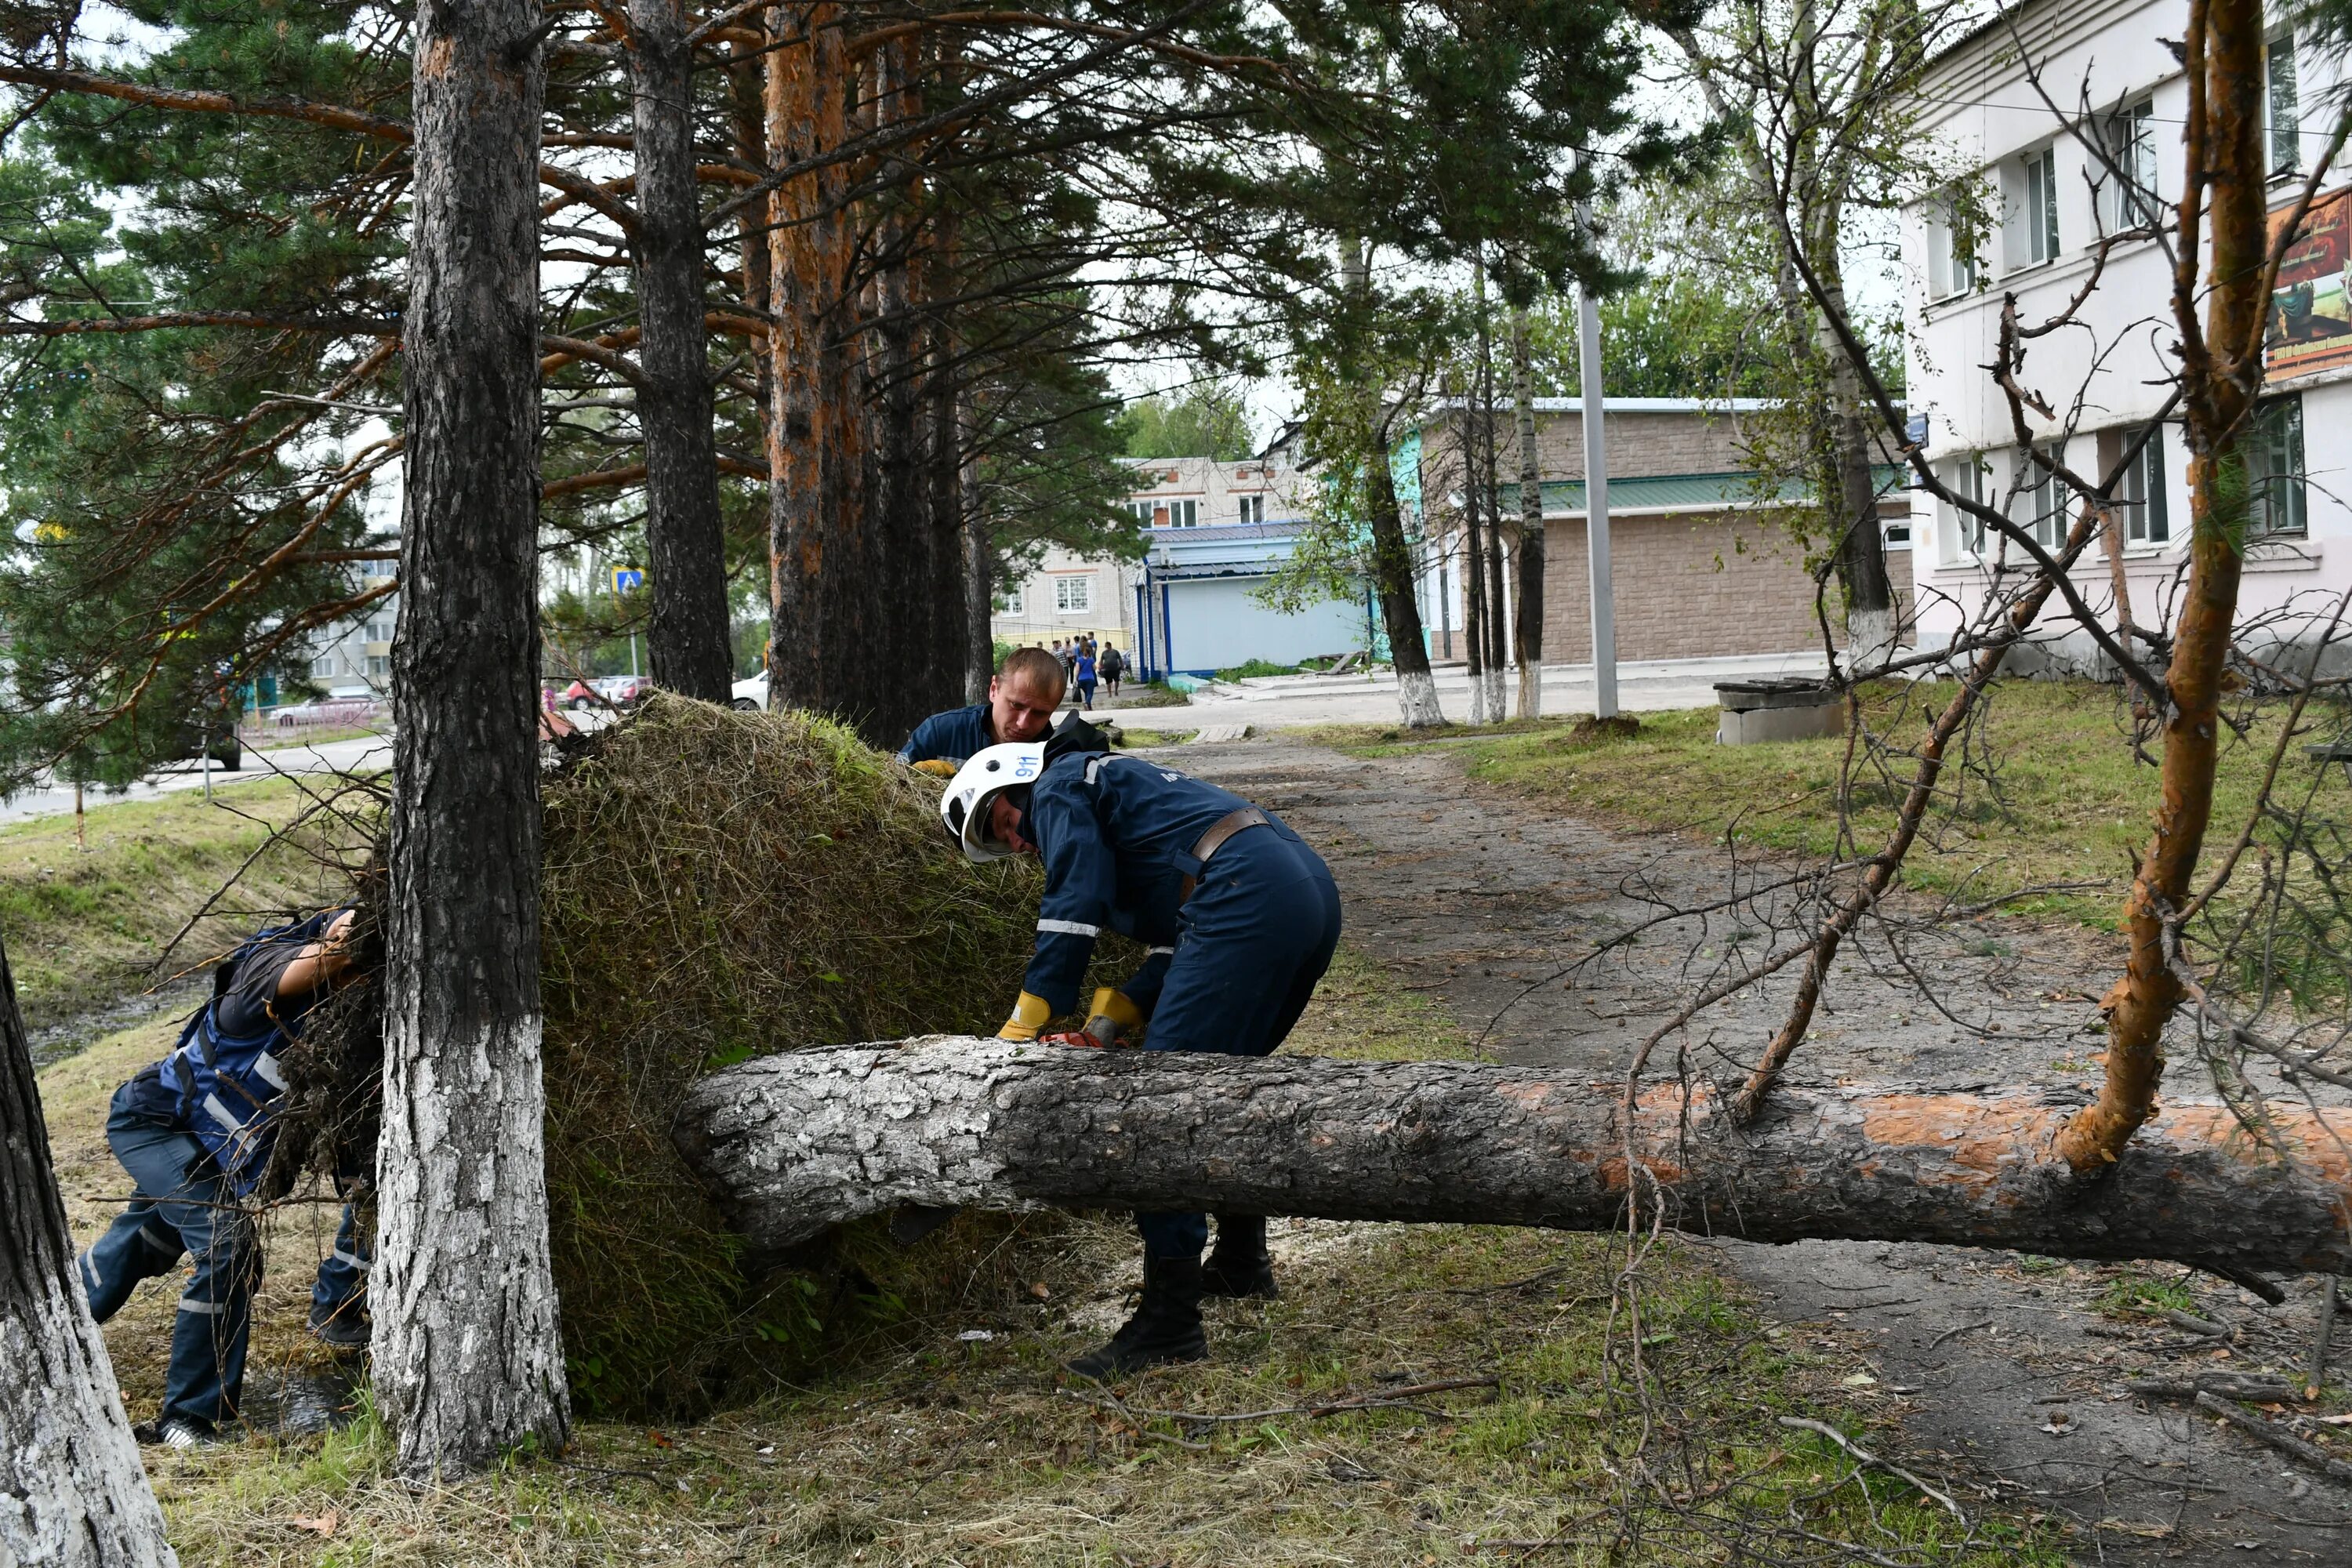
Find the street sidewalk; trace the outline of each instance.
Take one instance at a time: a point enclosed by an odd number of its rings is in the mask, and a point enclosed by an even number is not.
[[[1332,723],[1394,723],[1400,719],[1394,675],[1384,669],[1367,675],[1303,675],[1253,678],[1205,686],[1185,706],[1100,708],[1087,711],[1088,719],[1111,719],[1137,729],[1188,734],[1211,726],[1242,724],[1261,728],[1285,728]],[[1818,652],[1691,659],[1621,661],[1618,667],[1619,705],[1626,712],[1646,712],[1716,706],[1716,682],[1776,677],[1822,677],[1828,671],[1825,657]],[[1541,710],[1545,716],[1569,716],[1593,711],[1592,669],[1590,664],[1544,666]],[[1441,707],[1448,721],[1464,723],[1470,713],[1467,667],[1457,662],[1433,669]],[[1506,672],[1510,710],[1516,711],[1517,674]]]

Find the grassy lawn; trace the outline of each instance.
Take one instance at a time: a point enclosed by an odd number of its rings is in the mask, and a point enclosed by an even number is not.
[[[1969,742],[1970,768],[1946,767],[1942,795],[1904,872],[1910,885],[1973,903],[2049,884],[2095,884],[2026,898],[2003,906],[2018,912],[2056,914],[2112,930],[2129,886],[2131,859],[2147,839],[2158,787],[2155,768],[2135,760],[2118,689],[2091,683],[2018,680],[1999,684]],[[1825,855],[1840,849],[1839,779],[1849,748],[1844,737],[1730,748],[1715,743],[1715,709],[1641,715],[1641,734],[1630,740],[1583,740],[1560,721],[1440,731],[1426,740],[1379,726],[1336,726],[1297,733],[1370,757],[1425,744],[1461,748],[1473,776],[1570,813],[1752,848]],[[1856,787],[1849,804],[1851,830],[1866,854],[1881,844],[1912,771],[1908,754],[1953,689],[1948,683],[1874,691],[1868,704],[1872,726],[1891,750],[1875,767],[1858,752]],[[2210,847],[2232,843],[2249,817],[2283,712],[2242,738],[2227,738],[2219,770]],[[2341,771],[2324,774],[2302,752],[2299,734],[2280,771],[2277,798],[2292,806],[2310,793],[2314,815],[2343,821],[2352,805]],[[2337,732],[2344,716],[2315,707],[2305,717],[2313,740]]]
[[[1874,1450],[1894,1447],[1892,1403],[1872,1381],[1865,1346],[1833,1324],[1793,1331],[1762,1322],[1698,1247],[1662,1247],[1643,1266],[1638,1324],[1610,1304],[1622,1239],[1475,1227],[1275,1222],[1283,1300],[1211,1305],[1212,1360],[1104,1391],[1063,1376],[1057,1364],[1116,1326],[1138,1277],[1132,1232],[1121,1216],[1042,1217],[1013,1237],[1020,1268],[975,1269],[961,1224],[921,1244],[976,1281],[938,1318],[903,1322],[828,1378],[683,1429],[589,1424],[562,1459],[420,1492],[390,1478],[390,1441],[364,1408],[347,1432],[186,1455],[147,1453],[183,1561],[194,1564],[509,1563],[1222,1564],[1493,1563],[1504,1543],[1528,1543],[1548,1563],[1706,1563],[1779,1524],[1913,1559],[1974,1564],[2062,1563],[2055,1539],[1965,1501],[1978,1532],[1962,1547],[1952,1519],[1900,1481],[1854,1468],[1825,1441],[1777,1425],[1783,1413],[1825,1420]],[[1466,1056],[1469,1041],[1441,1010],[1345,950],[1297,1035],[1294,1049],[1387,1059]],[[120,1182],[98,1131],[108,1092],[164,1042],[154,1029],[126,1033],[41,1076],[77,1240],[88,1241]],[[253,1357],[257,1382],[320,1363],[299,1331],[304,1293],[331,1210],[278,1210]],[[152,1411],[176,1280],[148,1285],[106,1332],[134,1418]],[[1791,1561],[1820,1553],[1786,1539]]]
[[[289,780],[276,779],[222,789],[212,805],[193,790],[153,800],[93,805],[87,813],[87,850],[77,847],[74,816],[65,813],[0,828],[0,926],[27,1023],[35,1031],[137,992],[209,958],[256,924],[257,913],[312,901],[324,885],[317,866],[297,845],[282,844],[266,853],[160,973],[152,966],[189,918],[260,849],[271,832],[294,820],[305,798]]]

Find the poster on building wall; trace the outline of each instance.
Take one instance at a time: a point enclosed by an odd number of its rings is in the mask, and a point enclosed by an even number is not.
[[[2352,363],[2352,186],[2315,199],[2297,237],[2283,256],[2273,296],[2266,355],[2269,380],[2288,380]],[[2270,232],[2274,244],[2288,208],[2272,213]]]

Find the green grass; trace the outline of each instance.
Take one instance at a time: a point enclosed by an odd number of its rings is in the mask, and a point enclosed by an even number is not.
[[[1967,768],[1947,764],[1941,795],[1904,869],[1909,885],[1975,904],[2032,887],[2074,884],[2003,904],[2011,911],[2061,916],[2106,930],[2116,926],[2133,858],[2147,842],[2159,788],[2156,769],[2135,759],[2118,689],[2087,683],[2013,679],[1996,686],[1969,740]],[[1402,731],[1393,727],[1333,726],[1300,734],[1371,758],[1433,744],[1462,749],[1473,776],[1568,813],[1759,850],[1825,855],[1840,850],[1840,775],[1849,750],[1844,737],[1740,747],[1717,745],[1715,709],[1641,715],[1641,734],[1626,740],[1582,739],[1558,720],[1478,731]],[[1869,694],[1870,722],[1890,750],[1874,763],[1859,752],[1853,791],[1845,803],[1854,839],[1867,853],[1882,843],[1913,770],[1909,755],[1953,686],[1926,683]],[[2248,822],[2283,713],[2271,715],[2244,737],[2225,736],[2208,841],[2208,863]],[[2315,783],[2314,815],[2343,821],[2352,802],[2338,775],[2317,779],[2297,740],[2281,771],[2278,798],[2295,805]],[[2341,715],[2313,713],[2305,724],[2330,734]]]
[[[244,912],[308,902],[325,886],[314,865],[291,844],[271,849],[222,906],[236,915],[206,921],[159,974],[152,968],[180,928],[262,845],[271,831],[294,820],[303,799],[290,781],[276,779],[221,788],[211,805],[193,791],[154,800],[93,805],[86,814],[87,848],[78,847],[72,814],[42,817],[0,829],[0,926],[27,1022],[35,1029],[109,1004],[209,958],[254,923]]]
[[[1118,710],[1189,706],[1190,699],[1186,694],[1171,689],[1159,682],[1123,681]]]
[[[1254,678],[1293,675],[1300,672],[1302,666],[1279,664],[1255,658],[1241,665],[1215,670],[1213,677],[1219,681],[1233,681]]]
[[[2198,1310],[2197,1303],[2183,1286],[2177,1281],[2136,1275],[2126,1275],[2112,1280],[2096,1302],[2101,1312],[2113,1317],[2158,1314],[2168,1309],[2192,1313]]]

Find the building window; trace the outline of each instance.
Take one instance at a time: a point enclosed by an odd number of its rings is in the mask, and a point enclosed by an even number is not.
[[[372,642],[390,642],[394,638],[395,622],[392,617],[381,617],[368,622],[365,628],[365,640]]]
[[[1976,283],[1976,241],[1973,230],[1957,201],[1948,196],[1932,205],[1928,224],[1930,298],[1940,300],[1969,292]]]
[[[2026,154],[2023,163],[2023,208],[2021,217],[2022,230],[2018,266],[2039,265],[2054,260],[2059,256],[2058,188],[2054,147]]]
[[[2161,226],[2162,207],[2158,191],[2158,153],[2152,100],[2145,100],[2123,108],[2109,119],[2108,153],[2114,166],[2108,176],[2112,193],[2107,210],[2112,227],[2117,231]]]
[[[1912,522],[1908,514],[1882,520],[1883,547],[1889,550],[1910,550],[1912,543]]]
[[[2063,541],[2066,531],[2067,489],[2057,475],[2031,451],[2021,454],[2016,493],[2023,514],[2017,519],[2042,548],[2054,550]],[[2063,460],[2063,449],[2043,448],[2042,455],[2053,462]]]
[[[2294,37],[2291,30],[2272,37],[2266,47],[2266,121],[2272,174],[2276,177],[2294,174],[2300,169],[2300,120],[2296,55]]]
[[[1243,495],[1237,499],[1237,521],[1242,524],[1263,523],[1265,520],[1265,496],[1262,493],[1255,495]]]
[[[2145,441],[2126,464],[2117,491],[2119,507],[2123,512],[2126,542],[2132,545],[2160,545],[2168,540],[2167,479],[2162,426],[2147,427]],[[2137,439],[2139,431],[2126,432],[2126,441]]]
[[[1153,503],[1154,514],[1151,525],[1155,527],[1190,528],[1197,525],[1199,502],[1197,499],[1159,500]]]
[[[1055,611],[1066,614],[1090,613],[1092,608],[1092,574],[1070,574],[1055,577]]]
[[[322,680],[331,679],[335,673],[335,659],[331,654],[317,656],[310,661],[310,674],[312,679]]]
[[[387,656],[369,656],[366,660],[366,673],[369,678],[378,679],[388,678],[389,672],[389,660]]]
[[[2248,539],[2303,535],[2306,531],[2303,412],[2299,395],[2268,401],[2259,405],[2243,439],[2249,485]]]
[[[1125,503],[1125,510],[1139,523],[1147,527],[1153,525],[1154,503],[1148,500],[1132,500]]]
[[[1963,506],[1946,503],[1940,531],[1943,542],[1942,559],[1948,563],[1980,557],[1984,552],[1986,525],[1981,516],[1965,510]],[[1981,454],[1969,453],[1946,464],[1941,478],[1958,502],[1983,505],[1989,469]]]
[[[1018,617],[1025,615],[1025,585],[1014,584],[996,592],[992,599],[993,613],[999,616]]]

